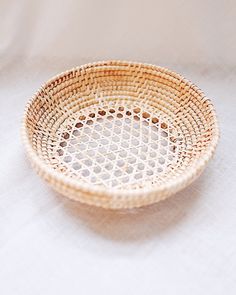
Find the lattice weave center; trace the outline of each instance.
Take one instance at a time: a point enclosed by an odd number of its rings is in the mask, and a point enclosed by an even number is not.
[[[131,62],[113,61],[108,61],[84,65],[61,74],[48,81],[31,99],[26,108],[23,126],[23,137],[28,156],[37,172],[57,191],[73,199],[93,205],[109,208],[127,208],[138,207],[156,202],[167,197],[183,188],[194,180],[201,173],[214,152],[219,136],[217,120],[213,106],[200,89],[180,75],[164,68],[156,66]]]

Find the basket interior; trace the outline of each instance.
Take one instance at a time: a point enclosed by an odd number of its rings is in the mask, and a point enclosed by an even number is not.
[[[27,119],[28,136],[35,152],[47,165],[65,175],[91,185],[120,189],[130,190],[166,183],[181,175],[199,159],[211,140],[214,123],[214,118],[211,113],[211,106],[209,102],[203,99],[202,93],[180,77],[159,69],[136,65],[127,67],[125,64],[117,66],[112,65],[94,66],[71,71],[51,81],[37,94],[28,110]]]

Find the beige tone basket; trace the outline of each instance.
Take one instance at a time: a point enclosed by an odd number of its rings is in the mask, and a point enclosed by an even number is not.
[[[70,198],[89,204],[109,208],[127,208],[138,207],[156,202],[164,199],[188,185],[200,174],[213,154],[219,137],[218,126],[215,112],[211,102],[207,99],[199,88],[178,74],[161,67],[139,63],[118,61],[107,61],[84,65],[63,73],[51,79],[35,94],[26,107],[23,125],[23,137],[28,156],[37,173],[43,178],[57,191]]]

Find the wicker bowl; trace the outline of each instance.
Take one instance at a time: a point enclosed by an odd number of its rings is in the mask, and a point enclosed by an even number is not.
[[[63,73],[53,78],[40,88],[27,105],[24,117],[23,128],[23,134],[24,144],[31,162],[37,173],[49,183],[55,190],[68,197],[85,203],[106,208],[127,208],[138,207],[159,201],[184,188],[200,175],[214,151],[219,137],[218,126],[215,112],[211,101],[205,97],[200,89],[180,75],[162,67],[132,62],[114,61],[107,61],[84,65]]]

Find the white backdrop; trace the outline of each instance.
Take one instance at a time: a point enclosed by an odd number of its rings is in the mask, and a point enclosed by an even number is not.
[[[132,59],[158,63],[199,64],[203,65],[222,64],[231,66],[236,63],[236,36],[235,32],[236,24],[236,6],[234,0],[207,0],[203,1],[187,0],[121,0],[117,1],[105,0],[43,0],[39,1],[25,0],[17,1],[1,0],[0,17],[1,21],[0,32],[1,39],[0,52],[4,62],[7,54],[9,58],[21,56],[29,58],[36,57],[66,59],[76,61],[86,61],[105,59]]]
[[[31,0],[11,1],[1,0],[0,5],[0,124],[1,128],[0,147],[1,160],[0,171],[0,295],[54,294],[197,294],[216,295],[236,293],[236,155],[235,151],[236,141],[235,127],[236,123],[236,86],[236,1],[205,0],[199,1],[188,0],[171,1],[149,0],[143,1],[123,0],[117,1],[99,0],[35,1]],[[29,97],[48,79],[59,72],[83,63],[105,59],[121,59],[148,62],[168,67],[181,73],[201,87],[215,104],[221,126],[221,139],[215,157],[201,177],[192,185],[175,196],[159,204],[136,210],[114,212],[90,207],[72,202],[55,193],[35,175],[25,157],[20,138],[20,125],[24,107]]]

